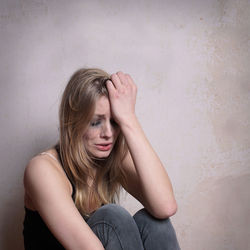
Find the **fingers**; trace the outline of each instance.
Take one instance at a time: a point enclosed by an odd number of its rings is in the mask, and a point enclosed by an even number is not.
[[[126,76],[123,72],[117,72],[117,74],[120,80],[121,84],[126,85],[128,84],[128,80]]]
[[[106,84],[107,88],[110,96],[111,95],[114,93],[115,93],[116,89],[112,81],[108,80],[107,79]]]
[[[124,73],[120,71],[116,73],[111,75],[111,80],[116,88],[117,89],[119,89],[121,87],[131,86],[135,85],[132,79],[129,74],[124,74]]]
[[[134,84],[133,80],[129,74],[124,75],[126,76],[127,80],[130,84],[130,85],[134,85]]]
[[[119,74],[112,74],[111,76],[111,80],[116,89],[119,89],[122,85],[121,81],[118,75]]]
[[[116,73],[111,75],[110,80],[107,81],[106,84],[109,94],[109,95],[114,97],[120,94],[129,93],[134,93],[136,96],[137,90],[137,88],[133,80],[129,74],[124,74],[124,73],[120,71]]]
[[[133,90],[137,91],[137,87],[134,82],[130,75],[129,74],[125,74],[126,77],[129,84],[132,88]]]

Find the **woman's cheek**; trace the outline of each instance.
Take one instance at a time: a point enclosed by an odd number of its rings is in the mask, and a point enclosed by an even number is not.
[[[99,133],[100,133],[99,129],[95,129],[97,128],[93,129],[90,129],[89,134],[88,132],[88,137],[90,140],[94,140],[98,138],[99,137]]]
[[[87,144],[91,143],[91,141],[95,139],[97,136],[97,132],[93,129],[89,128],[86,133],[83,137],[83,140],[85,144]]]

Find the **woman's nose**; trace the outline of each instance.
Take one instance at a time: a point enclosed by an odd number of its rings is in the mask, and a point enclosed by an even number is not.
[[[108,123],[105,123],[102,129],[102,137],[108,137],[108,138],[112,136],[113,134],[112,126],[111,126],[110,122],[106,122]]]

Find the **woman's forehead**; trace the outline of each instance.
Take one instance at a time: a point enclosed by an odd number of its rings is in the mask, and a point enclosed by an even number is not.
[[[109,99],[105,96],[100,96],[102,97],[98,98],[95,104],[95,108],[94,115],[97,116],[110,115],[110,104]]]

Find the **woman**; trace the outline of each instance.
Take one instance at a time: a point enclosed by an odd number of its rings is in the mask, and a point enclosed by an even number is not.
[[[135,114],[136,87],[131,77],[127,74],[120,72],[110,75],[99,69],[80,69],[71,78],[64,92],[60,107],[60,139],[58,145],[34,157],[26,167],[24,176],[25,196],[24,244],[26,249],[79,249],[90,250],[111,249],[115,250],[124,249],[150,249],[154,250],[163,249],[179,249],[178,244],[174,230],[169,219],[176,212],[177,207],[170,180],[162,164],[146,138]],[[123,208],[115,204],[121,186],[143,204],[145,208],[137,212],[133,217]]]

